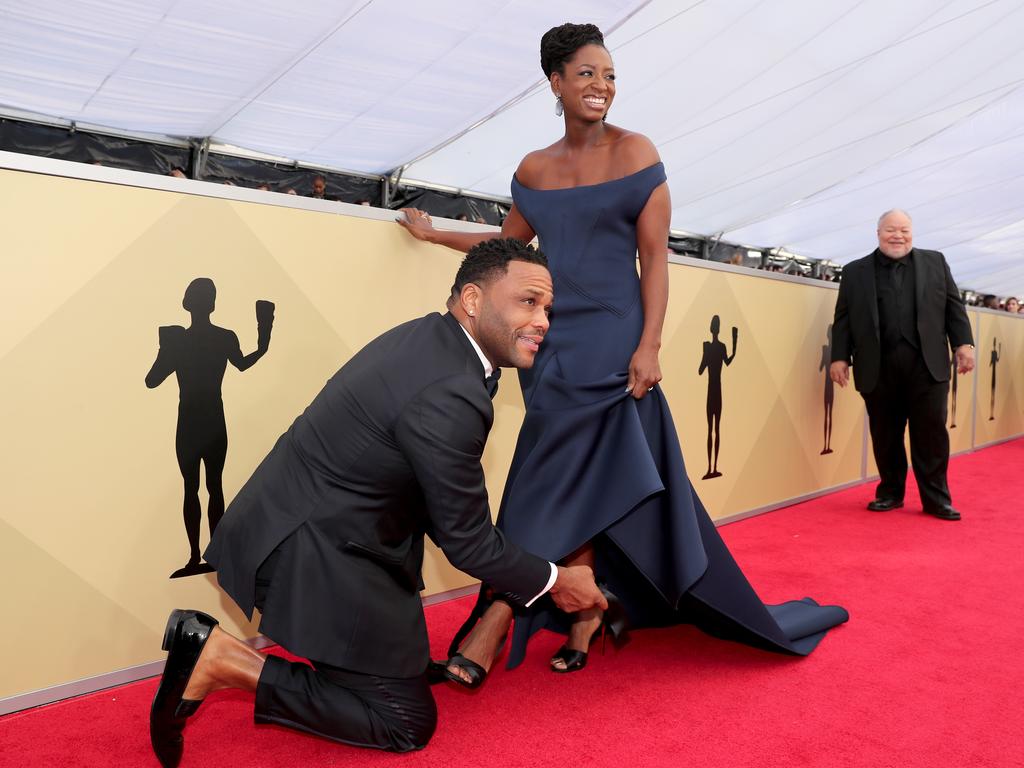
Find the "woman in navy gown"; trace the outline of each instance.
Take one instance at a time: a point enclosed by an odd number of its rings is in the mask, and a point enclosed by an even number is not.
[[[536,234],[549,261],[556,292],[552,322],[532,369],[519,371],[527,411],[503,496],[498,523],[509,538],[533,553],[564,565],[590,565],[633,627],[691,622],[714,634],[773,650],[809,654],[827,630],[849,618],[845,610],[805,599],[778,606],[764,606],[736,565],[689,482],[669,409],[660,387],[659,351],[668,295],[667,241],[671,208],[665,172],[651,140],[605,122],[616,91],[613,63],[596,26],[566,24],[548,31],[541,40],[541,64],[555,97],[555,114],[564,116],[565,134],[557,143],[526,155],[512,179],[513,205],[500,235],[530,241]],[[483,588],[476,609],[455,642],[448,668],[453,679],[474,686],[483,679],[508,631],[513,611]],[[553,671],[574,671],[584,666],[589,643],[603,621],[600,611],[566,616],[544,597],[516,618],[508,666],[521,662],[529,637],[541,627],[566,632],[568,641],[550,661]],[[400,223],[417,238],[463,250],[492,235],[435,230],[424,212],[406,208]]]

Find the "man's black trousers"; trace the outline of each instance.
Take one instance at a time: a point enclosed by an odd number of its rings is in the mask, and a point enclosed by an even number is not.
[[[272,656],[267,658],[256,689],[255,722],[274,723],[351,745],[403,752],[424,748],[434,732],[437,721],[437,709],[425,675],[413,678],[389,678],[342,669],[311,660],[312,666]],[[277,550],[258,569],[256,580],[256,607],[261,609],[277,562]]]
[[[876,498],[903,500],[908,465],[904,443],[904,433],[909,423],[911,461],[924,509],[934,510],[951,504],[947,478],[949,439],[946,427],[949,381],[937,382],[928,371],[919,350],[904,340],[895,346],[883,352],[878,384],[872,392],[863,395],[867,408],[874,455],[880,476]]]

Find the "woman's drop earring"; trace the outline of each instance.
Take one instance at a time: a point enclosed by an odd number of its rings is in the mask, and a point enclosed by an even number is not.
[[[560,95],[556,95],[555,109],[555,113],[556,117],[562,116],[563,112],[563,104],[562,99]]]

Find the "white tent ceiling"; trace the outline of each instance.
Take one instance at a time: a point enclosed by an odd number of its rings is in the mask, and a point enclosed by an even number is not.
[[[872,249],[876,215],[894,206],[913,213],[918,245],[945,250],[960,283],[978,290],[1024,295],[1024,4],[1019,0],[592,0],[431,0],[295,0],[287,4],[257,0],[0,0],[0,107],[121,130],[198,137],[309,163],[366,172],[389,172],[404,165],[404,177],[507,197],[511,175],[523,154],[558,139],[561,127],[539,68],[537,48],[542,31],[565,20],[591,20],[605,30],[618,72],[618,94],[609,119],[653,138],[665,162],[673,195],[673,228],[757,246],[781,246],[799,254],[845,262]]]

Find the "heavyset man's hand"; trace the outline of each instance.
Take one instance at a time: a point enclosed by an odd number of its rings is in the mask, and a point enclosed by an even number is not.
[[[849,364],[844,361],[836,361],[831,363],[829,374],[832,381],[841,387],[845,387],[849,381]]]
[[[975,361],[974,348],[970,345],[962,345],[956,348],[955,353],[958,373],[963,374],[967,373],[973,370],[975,366]]]

